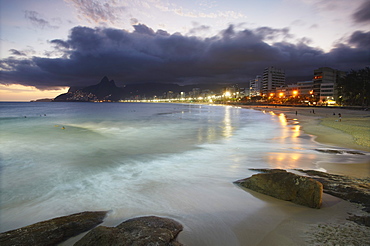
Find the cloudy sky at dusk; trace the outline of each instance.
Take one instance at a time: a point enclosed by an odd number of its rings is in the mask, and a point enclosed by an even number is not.
[[[0,0],[1,35],[0,66],[0,101],[26,100],[56,96],[72,85],[78,86],[96,84],[105,75],[114,80],[120,86],[133,83],[156,82],[184,84],[201,83],[239,83],[246,82],[260,74],[266,66],[274,66],[284,69],[288,78],[306,78],[312,76],[313,70],[319,67],[326,66],[346,71],[363,68],[370,65],[370,0],[209,0],[54,0]]]

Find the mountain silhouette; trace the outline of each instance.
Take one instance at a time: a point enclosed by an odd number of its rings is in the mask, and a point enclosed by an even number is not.
[[[177,84],[159,83],[126,84],[124,87],[118,87],[113,80],[109,80],[107,76],[104,76],[101,81],[97,84],[85,87],[75,87],[77,86],[70,87],[69,91],[54,98],[54,101],[65,102],[67,101],[72,102],[76,102],[111,101],[117,101],[127,99],[132,99],[155,98],[153,97],[162,98],[167,93],[171,91],[174,96],[182,92],[189,92],[196,88],[200,90],[211,90],[215,92],[220,92],[225,85],[217,84],[206,84],[186,85],[182,86]]]
[[[123,93],[123,89],[119,87],[117,87],[113,79],[109,81],[108,76],[104,76],[100,83],[99,83],[95,85],[89,86],[82,89],[83,92],[90,93],[94,94],[98,99],[99,100],[107,100],[116,101],[121,99]]]
[[[114,80],[109,80],[107,76],[104,76],[102,80],[98,84],[85,87],[81,88],[71,87],[68,92],[60,95],[55,98],[54,101],[112,101],[117,101],[123,98],[123,89],[116,86]]]

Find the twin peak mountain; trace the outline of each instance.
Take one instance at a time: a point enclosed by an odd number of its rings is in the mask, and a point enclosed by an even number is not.
[[[123,88],[117,87],[114,81],[109,79],[105,76],[98,84],[85,87],[81,88],[71,87],[68,92],[60,95],[55,98],[54,101],[80,101],[84,102],[99,101],[117,101],[121,99],[124,93]]]
[[[155,83],[128,84],[123,87],[118,87],[113,80],[109,80],[107,76],[104,76],[100,83],[85,87],[70,87],[69,91],[56,97],[53,101],[60,102],[94,102],[98,101],[115,102],[120,100],[131,99],[153,98],[154,96],[161,97],[167,92],[171,91],[174,93],[179,93],[182,91],[191,91],[195,87],[202,89],[209,89],[217,91],[223,87],[219,85],[202,84],[181,86],[177,84]]]

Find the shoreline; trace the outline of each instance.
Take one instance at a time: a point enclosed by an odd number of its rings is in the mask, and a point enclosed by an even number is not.
[[[323,203],[322,208],[308,216],[306,214],[292,213],[288,220],[284,221],[271,232],[269,237],[263,239],[263,243],[274,245],[278,242],[288,245],[293,245],[299,241],[303,245],[314,245],[329,244],[342,245],[351,244],[356,241],[360,246],[370,239],[368,235],[370,228],[365,226],[356,224],[348,220],[349,215],[357,214],[361,216],[369,216],[369,214],[363,211],[361,207],[354,203],[346,201],[323,192]],[[293,107],[253,106],[240,106],[244,108],[268,112],[272,112],[277,115],[284,114],[287,120],[293,120],[298,123],[305,134],[312,135],[315,142],[325,145],[329,148],[336,149],[349,149],[362,151],[369,156],[370,148],[370,111],[365,111],[335,108]],[[332,174],[343,175],[362,179],[370,177],[370,158],[365,163],[331,162],[319,162],[318,165],[326,170],[327,173]],[[339,120],[339,112],[342,116]],[[358,233],[352,234],[355,230]],[[313,211],[305,211],[310,213]]]
[[[244,108],[268,112],[272,112],[277,115],[284,114],[288,120],[293,119],[297,120],[303,132],[314,137],[314,140],[320,144],[328,145],[334,148],[347,149],[352,149],[366,152],[370,152],[370,111],[332,108],[298,107],[249,106],[249,105],[240,107]],[[370,177],[370,160],[364,163],[329,163],[323,162],[319,164],[329,173],[350,176],[358,178],[363,178]],[[341,113],[341,121],[340,121],[338,113]]]
[[[262,111],[272,111],[276,114],[285,114],[288,119],[297,119],[302,127],[302,130],[307,134],[314,135],[317,142],[344,148],[350,148],[370,152],[370,136],[367,136],[370,129],[370,111],[333,108],[296,107],[282,107],[260,106],[240,106],[244,108],[252,109]],[[341,113],[341,119],[339,119],[338,113]]]
[[[332,243],[345,242],[347,235],[349,239],[358,236],[358,231],[368,236],[370,228],[357,225],[347,220],[348,213],[360,215],[360,209],[357,205],[328,194],[323,193],[323,205],[321,209],[317,210],[289,203],[251,191],[244,191],[224,178],[228,176],[221,172],[222,180],[206,180],[199,182],[197,186],[180,183],[175,186],[165,188],[161,187],[160,193],[172,194],[176,199],[167,199],[172,205],[164,208],[178,207],[188,203],[185,209],[179,211],[168,209],[156,211],[149,207],[142,209],[123,205],[126,201],[122,201],[122,205],[112,208],[112,212],[102,226],[113,226],[129,218],[150,215],[169,217],[183,223],[185,230],[179,234],[179,241],[187,245],[319,245],[324,242]],[[315,130],[320,129],[320,123],[323,118],[319,116],[320,112],[315,108],[315,116],[309,115],[313,113],[300,111],[295,115],[296,108],[287,107],[284,113],[281,108],[265,107],[259,107],[261,111],[265,110],[267,114],[272,110],[276,115],[283,113],[288,121],[295,121],[300,128],[302,133],[315,135]],[[339,171],[347,173],[351,171],[356,175],[366,173],[358,167],[364,164],[342,163],[324,163],[320,162],[319,166],[325,168],[328,173],[338,173],[341,166],[344,170]],[[339,141],[336,146],[340,148],[350,148],[349,145],[341,145],[351,143],[352,137],[349,133],[350,137],[347,141]],[[248,171],[239,170],[238,173],[245,178],[252,174]],[[340,131],[338,129],[333,140],[343,139]],[[73,245],[76,237],[59,245]],[[324,140],[328,141],[325,135],[331,128],[324,126]],[[341,123],[345,122],[347,113],[343,113],[343,119]],[[332,144],[328,143],[324,148],[331,148]],[[309,127],[313,128],[311,133],[306,132]],[[352,149],[360,149],[354,144]],[[193,196],[193,202],[188,199]],[[330,164],[333,171],[329,170]],[[172,198],[172,195],[165,197]],[[221,241],[228,239],[228,242]],[[308,139],[307,135],[304,139]]]

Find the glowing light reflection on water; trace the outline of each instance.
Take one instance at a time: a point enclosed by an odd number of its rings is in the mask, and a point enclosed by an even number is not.
[[[106,220],[106,225],[113,225],[133,216],[152,214],[173,217],[186,225],[182,240],[190,245],[216,245],[223,241],[236,246],[238,241],[233,229],[237,224],[254,218],[255,212],[268,207],[268,203],[234,186],[231,182],[254,174],[247,168],[295,168],[314,169],[318,160],[332,160],[338,158],[313,151],[318,145],[300,131],[299,125],[292,125],[283,117],[240,108],[204,105],[158,104],[105,104],[59,103],[8,104],[0,103],[1,149],[1,197],[0,230],[5,231],[54,217],[89,210],[113,210]]]

